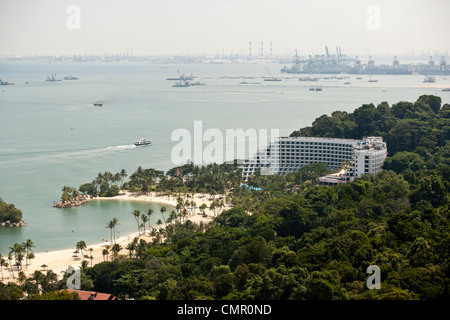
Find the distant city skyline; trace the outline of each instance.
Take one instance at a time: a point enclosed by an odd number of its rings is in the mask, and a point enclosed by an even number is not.
[[[263,48],[264,56],[290,56],[297,50],[299,55],[324,54],[327,45],[331,54],[336,53],[336,47],[340,47],[343,54],[350,56],[358,55],[407,54],[448,54],[450,42],[447,32],[450,28],[450,20],[446,17],[450,11],[450,0],[412,1],[321,0],[315,1],[282,0],[278,1],[258,0],[230,0],[226,1],[206,0],[156,0],[152,1],[136,0],[121,1],[53,0],[32,1],[22,0],[1,0],[0,5],[0,55],[99,55],[125,53],[137,55],[171,55],[234,54],[258,56]]]

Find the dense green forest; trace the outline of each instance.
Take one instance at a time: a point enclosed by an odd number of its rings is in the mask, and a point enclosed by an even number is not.
[[[233,207],[219,214],[207,226],[177,221],[160,230],[164,237],[155,237],[152,242],[138,241],[127,248],[129,254],[83,269],[82,289],[111,293],[121,298],[146,299],[272,299],[276,300],[359,299],[411,299],[434,300],[449,299],[450,270],[449,265],[450,235],[449,221],[450,159],[450,105],[442,105],[440,97],[424,95],[415,102],[400,102],[391,106],[386,103],[364,105],[349,113],[337,111],[320,117],[310,126],[293,132],[292,136],[316,136],[360,139],[364,136],[382,136],[387,143],[389,154],[382,172],[366,175],[351,182],[333,187],[318,185],[316,179],[328,171],[324,164],[313,164],[283,176],[254,175],[245,183],[263,188],[257,192],[241,185],[240,170],[234,165],[216,164],[200,167],[189,164],[171,170],[165,174],[153,169],[138,169],[122,187],[135,191],[192,192],[227,193],[227,201]],[[377,265],[381,271],[381,289],[369,290],[366,285],[368,265]],[[18,297],[25,287],[0,285],[0,299],[12,292]],[[53,291],[64,287],[64,280],[54,285]]]

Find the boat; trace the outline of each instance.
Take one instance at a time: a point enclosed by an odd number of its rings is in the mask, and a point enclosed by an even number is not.
[[[369,77],[369,81],[367,82],[378,82],[378,80],[374,79],[371,78],[371,74]]]
[[[185,81],[179,81],[172,85],[172,87],[189,87],[191,84],[189,82]]]
[[[8,82],[6,81],[2,81],[0,78],[0,85],[14,85],[15,83]]]
[[[47,82],[51,82],[62,81],[62,79],[56,79],[56,74],[52,75],[51,76],[51,77],[47,75],[46,83]]]
[[[431,76],[425,76],[425,78],[423,82],[426,83],[435,83],[436,81],[435,82],[435,77]]]
[[[273,76],[267,68],[266,66],[266,68],[267,72],[269,73],[271,77],[269,78],[264,78],[264,81],[281,81],[281,79]]]
[[[314,86],[316,87],[313,86],[308,90],[313,91],[322,91],[322,86]]]
[[[151,140],[147,140],[143,138],[139,139],[139,140],[135,142],[135,146],[140,146],[151,145],[152,143],[152,141]]]
[[[94,103],[94,106],[97,106],[102,107],[104,105],[101,103]]]
[[[67,75],[69,76],[66,76],[62,79],[65,80],[78,80],[78,78],[71,75]]]
[[[450,88],[445,88],[441,90],[445,92],[450,91]]]
[[[187,80],[193,80],[195,78],[191,72],[190,76],[185,76],[184,74],[180,74],[180,73],[181,72],[177,71],[179,76],[177,77],[170,77],[165,79],[168,80],[174,81]]]
[[[265,78],[264,81],[281,81],[281,79],[279,78]]]

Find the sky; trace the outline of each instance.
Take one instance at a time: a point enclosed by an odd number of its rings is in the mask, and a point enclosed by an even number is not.
[[[339,45],[341,52],[349,55],[395,54],[430,52],[445,53],[450,49],[450,20],[448,16],[450,9],[450,0],[287,0],[90,0],[0,0],[0,55],[56,55],[121,53],[125,52],[143,55],[214,54],[248,54],[251,41],[253,56],[259,53],[262,41],[265,54],[269,54],[271,42],[273,55],[291,55],[297,49],[300,55],[324,54],[326,45],[332,54]]]

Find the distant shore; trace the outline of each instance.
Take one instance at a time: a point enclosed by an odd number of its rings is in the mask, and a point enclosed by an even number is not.
[[[35,258],[30,260],[28,266],[25,266],[25,259],[23,262],[22,271],[29,277],[34,271],[38,270],[45,273],[46,270],[51,270],[56,273],[60,280],[69,266],[75,267],[80,266],[83,260],[87,261],[89,266],[91,266],[91,260],[87,258],[83,258],[81,253],[75,253],[75,243],[73,248],[53,251],[48,251],[35,253]],[[96,200],[146,201],[165,205],[176,206],[177,200],[177,196],[160,196],[154,192],[146,194],[137,194],[127,191],[121,191],[120,195],[112,197],[93,197],[87,201]],[[92,265],[103,262],[105,258],[102,253],[103,249],[108,245],[114,244],[107,240],[102,241],[91,245],[87,244],[87,249],[82,252],[86,255],[92,255]],[[133,241],[135,237],[148,241],[152,241],[152,237],[148,228],[144,234],[136,232],[121,236],[116,239],[115,243],[121,245],[122,249],[119,253],[120,256],[126,252],[126,246]],[[209,223],[215,214],[208,208],[204,210],[206,215],[199,214],[200,209],[186,219],[196,223]],[[192,199],[196,202],[198,207],[204,203],[209,207],[212,201],[207,194],[195,194]],[[18,273],[17,269],[13,270],[16,278],[14,280],[10,274],[4,267],[3,271],[4,279],[0,281],[4,283],[12,282],[16,282]],[[111,261],[112,253],[110,252],[108,261]],[[93,251],[89,252],[90,247]]]

